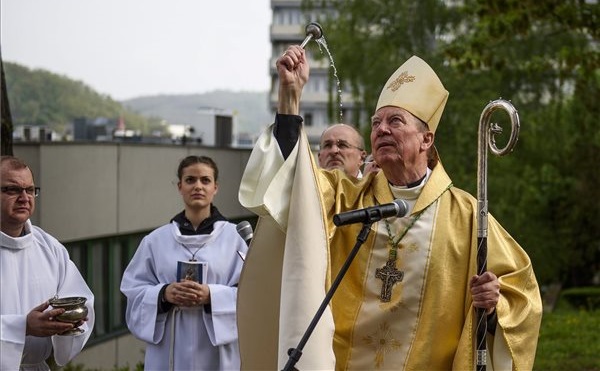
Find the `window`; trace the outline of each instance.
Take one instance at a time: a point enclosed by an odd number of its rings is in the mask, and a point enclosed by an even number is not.
[[[307,126],[313,126],[313,117],[312,113],[305,113],[304,116],[304,125]]]
[[[127,331],[125,319],[126,299],[120,291],[120,283],[124,271],[135,252],[142,238],[151,231],[146,232],[81,241],[65,243],[71,259],[78,268],[94,295],[95,299],[94,305],[96,317],[95,326],[88,345],[100,342],[105,339],[120,335]]]

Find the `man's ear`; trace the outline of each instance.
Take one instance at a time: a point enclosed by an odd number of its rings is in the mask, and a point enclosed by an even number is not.
[[[423,150],[428,150],[434,143],[434,139],[435,135],[433,132],[429,131],[423,133],[423,141],[422,146]]]

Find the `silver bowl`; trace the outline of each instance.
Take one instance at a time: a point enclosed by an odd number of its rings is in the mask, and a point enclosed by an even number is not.
[[[85,305],[87,299],[84,297],[72,297],[58,298],[56,297],[49,300],[50,305],[55,309],[62,308],[66,311],[55,317],[57,321],[75,324],[86,318],[88,313],[88,309]],[[83,333],[83,330],[76,327],[59,335],[73,335]]]

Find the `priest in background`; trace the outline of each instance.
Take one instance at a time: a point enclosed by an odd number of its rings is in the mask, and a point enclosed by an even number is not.
[[[67,250],[60,242],[37,226],[32,225],[30,218],[35,209],[35,200],[41,189],[35,186],[32,171],[22,160],[11,156],[1,156],[1,238],[0,261],[1,284],[0,293],[0,316],[1,320],[0,341],[0,370],[50,370],[46,360],[53,354],[54,360],[59,366],[63,366],[79,354],[89,338],[93,329],[95,316],[94,307],[94,296],[75,265],[70,259]],[[56,296],[60,298],[69,297],[86,297],[87,319],[74,324],[57,321],[56,317],[64,312],[63,308],[51,309],[48,300]],[[60,335],[77,327],[81,331],[78,335]]]
[[[318,162],[320,167],[328,170],[339,169],[346,173],[348,177],[362,178],[363,175],[361,170],[366,154],[364,140],[358,130],[354,127],[350,125],[341,123],[343,124],[335,124],[328,127],[321,134],[319,149],[317,156]]]

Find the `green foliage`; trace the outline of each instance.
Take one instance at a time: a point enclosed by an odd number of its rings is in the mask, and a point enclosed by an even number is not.
[[[4,63],[6,78],[8,99],[10,104],[13,126],[22,125],[47,125],[58,132],[63,132],[66,126],[76,118],[84,117],[91,118],[103,117],[115,120],[120,117],[124,119],[128,129],[140,130],[147,134],[153,129],[160,129],[160,122],[157,118],[149,119],[126,108],[108,96],[102,96],[83,83],[42,70],[32,70],[14,63]]]
[[[317,19],[323,26],[325,38],[330,48],[339,71],[342,85],[350,87],[356,101],[362,103],[367,115],[357,122],[367,122],[376,104],[382,84],[399,65],[401,61],[405,60],[413,54],[417,54],[436,65],[440,62],[433,53],[438,35],[442,31],[439,26],[444,24],[449,13],[446,8],[439,5],[439,1],[431,0],[412,1],[384,0],[377,1],[367,0],[336,0],[327,2],[338,11],[335,18]],[[320,1],[305,1],[307,7],[322,5]]]
[[[554,371],[571,370],[600,370],[600,334],[598,330],[600,326],[600,311],[557,311],[550,313],[545,313],[542,322],[534,366],[534,370]]]
[[[600,287],[579,287],[567,289],[561,292],[560,299],[558,304],[560,307],[556,309],[569,308],[577,310],[581,310],[596,311],[600,310]]]
[[[600,54],[598,50],[600,30],[600,7],[596,3],[571,0],[466,0],[457,2],[402,0],[341,0],[330,2],[339,15],[321,21],[343,85],[352,87],[356,99],[363,102],[367,116],[372,113],[382,85],[396,68],[413,54],[424,58],[439,75],[450,95],[441,123],[436,133],[436,144],[444,166],[457,186],[475,194],[477,185],[477,138],[480,115],[488,101],[500,98],[511,100],[519,112],[521,128],[517,146],[509,156],[499,157],[488,153],[488,192],[489,210],[529,253],[540,284],[559,282],[565,287],[588,285],[600,267],[600,183],[600,124]],[[506,131],[498,140],[501,148],[510,130],[506,118],[500,113],[493,117]],[[308,4],[321,5],[320,1],[304,0]]]
[[[598,123],[600,90],[600,55],[597,48],[599,34],[600,6],[588,2],[555,0],[537,1],[474,1],[464,1],[463,14],[455,39],[444,47],[443,53],[457,70],[481,70],[500,75],[503,83],[496,85],[500,90],[504,86],[517,93],[512,98],[522,115],[522,131],[518,148],[510,158],[489,164],[490,168],[507,169],[506,177],[490,184],[490,194],[500,191],[504,200],[497,210],[499,216],[531,255],[539,279],[543,282],[559,281],[568,286],[587,285],[599,268],[600,250],[600,233],[596,227],[600,221],[600,192],[597,186],[600,179],[597,169],[600,152]],[[514,198],[515,192],[506,192],[512,188],[519,189],[520,196]]]

